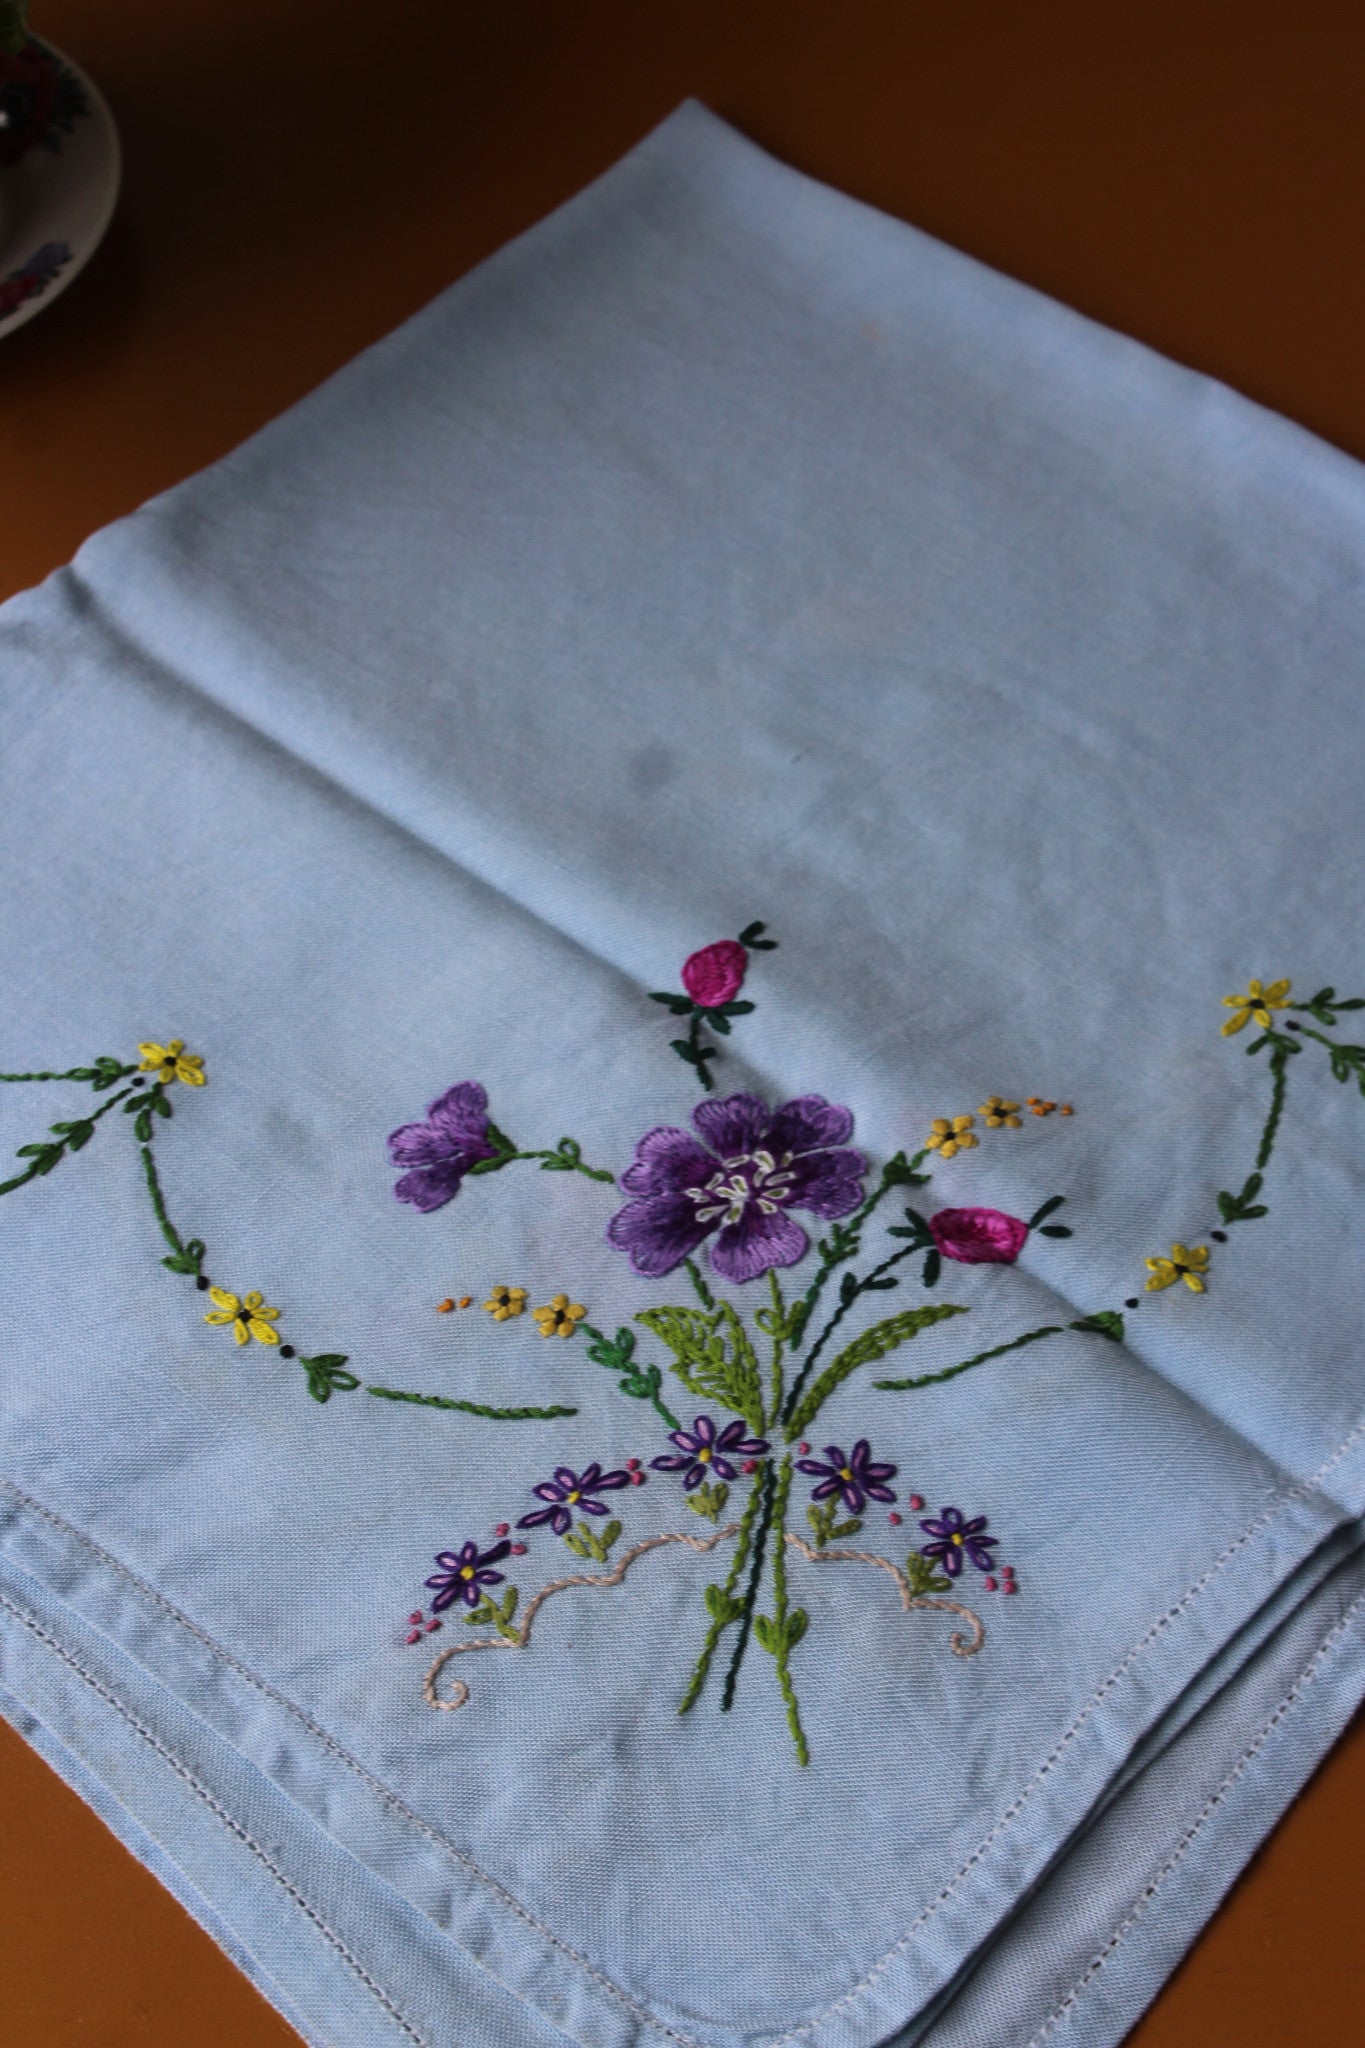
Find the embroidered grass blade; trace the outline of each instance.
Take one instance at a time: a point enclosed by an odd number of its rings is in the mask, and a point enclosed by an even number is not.
[[[721,1302],[711,1314],[685,1307],[666,1306],[642,1312],[635,1318],[652,1331],[673,1354],[672,1369],[688,1388],[702,1399],[711,1399],[743,1417],[755,1435],[763,1435],[765,1424],[762,1389],[756,1354],[741,1321],[729,1302]]]
[[[871,1326],[840,1351],[808,1389],[787,1422],[787,1437],[792,1440],[804,1434],[830,1395],[860,1366],[880,1359],[934,1324],[967,1311],[961,1305],[935,1304],[905,1311]]]

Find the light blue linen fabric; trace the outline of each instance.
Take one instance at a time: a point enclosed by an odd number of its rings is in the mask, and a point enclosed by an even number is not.
[[[279,1335],[364,1384],[313,1400],[301,1359],[202,1320],[213,1300],[165,1269],[134,1120],[117,1104],[83,1145],[0,1201],[0,1707],[152,1866],[310,2042],[430,2048],[1110,2048],[1142,2008],[1365,1691],[1365,1404],[1359,1359],[1365,1111],[1325,1046],[1284,1058],[1287,1099],[1266,1169],[1242,1205],[1270,1212],[1225,1225],[1216,1194],[1238,1195],[1264,1142],[1273,1047],[1248,1060],[1222,999],[1270,981],[1365,993],[1359,841],[1365,482],[1355,464],[1207,381],[774,164],[707,113],[687,107],[596,185],[231,457],[90,542],[70,567],[1,615],[7,1000],[0,1067],[40,1071],[182,1038],[207,1063],[203,1090],[172,1080],[152,1146],[179,1242],[205,1241],[204,1276],[281,1308]],[[623,1528],[613,1564],[573,1554],[543,1525],[499,1563],[526,1605],[546,1581],[603,1574],[659,1534],[720,1535],[653,1459],[672,1452],[648,1400],[625,1398],[583,1333],[541,1336],[529,1311],[561,1294],[666,1366],[658,1303],[695,1303],[685,1276],[633,1272],[605,1231],[623,1195],[533,1162],[468,1178],[447,1207],[395,1202],[385,1138],[455,1083],[476,1079],[523,1148],[572,1136],[618,1179],[652,1127],[690,1127],[696,1074],[668,1048],[685,1026],[650,999],[702,944],[767,921],[720,1054],[716,1094],[819,1095],[851,1112],[867,1185],[951,1116],[981,1141],[890,1196],[854,1273],[910,1240],[901,1212],[1065,1204],[1013,1260],[857,1297],[823,1360],[871,1326],[943,1300],[967,1312],[849,1374],[811,1428],[894,1466],[895,1503],[831,1544],[904,1568],[942,1504],[986,1517],[999,1546],[989,1587],[969,1562],[946,1595],[984,1623],[906,1609],[888,1569],[789,1552],[790,1670],[810,1761],[797,1761],[775,1659],[757,1634],[722,1712],[732,1622],[706,1691],[678,1707],[735,1539],[642,1553],[618,1587],[565,1589],[521,1649],[451,1657],[423,1694],[423,1671],[473,1626],[458,1603],[428,1635],[432,1559],[494,1545],[556,1471],[637,1461],[647,1483],[609,1491]],[[83,1082],[0,1086],[6,1152],[95,1107]],[[1208,1289],[1147,1291],[1147,1259],[1209,1244]],[[573,1413],[522,1421],[393,1402],[368,1386]],[[1048,1325],[1059,1333],[910,1392],[875,1379],[930,1375]],[[1057,1106],[989,1129],[977,1106],[1031,1095]],[[812,1475],[796,1475],[787,1524],[810,1548]],[[1274,1013],[1348,1043],[1354,1018]],[[751,1319],[767,1283],[712,1280]],[[662,1405],[734,1419],[677,1381]],[[528,1290],[527,1313],[495,1321],[489,1290]]]

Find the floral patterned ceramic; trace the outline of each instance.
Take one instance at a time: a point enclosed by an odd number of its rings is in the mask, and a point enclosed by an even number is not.
[[[0,336],[28,322],[75,278],[101,241],[113,212],[120,183],[121,164],[118,137],[110,111],[95,86],[70,60],[50,46],[32,39],[18,55],[0,55]]]

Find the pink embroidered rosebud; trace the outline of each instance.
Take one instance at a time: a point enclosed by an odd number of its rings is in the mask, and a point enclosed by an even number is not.
[[[944,1257],[963,1263],[1011,1263],[1016,1260],[1028,1236],[1028,1225],[1019,1219],[987,1207],[944,1209],[929,1219],[929,1228],[938,1249]]]
[[[688,994],[697,1005],[704,1008],[716,1008],[732,1000],[742,987],[747,969],[748,955],[746,948],[736,940],[721,940],[698,950],[687,959],[681,970],[681,979]]]

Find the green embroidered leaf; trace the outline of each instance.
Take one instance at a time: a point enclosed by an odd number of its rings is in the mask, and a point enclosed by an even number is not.
[[[872,1326],[857,1337],[836,1356],[808,1389],[787,1424],[787,1439],[793,1440],[805,1434],[817,1413],[837,1387],[862,1365],[882,1358],[932,1325],[966,1311],[964,1306],[943,1303],[904,1311]]]
[[[305,1369],[308,1379],[308,1392],[319,1403],[327,1402],[333,1392],[357,1390],[361,1383],[357,1376],[345,1370],[348,1357],[343,1354],[323,1354],[309,1357],[300,1356],[299,1362]],[[202,1258],[203,1247],[199,1246],[199,1254]]]
[[[1113,1341],[1122,1342],[1125,1334],[1124,1318],[1121,1313],[1114,1311],[1100,1311],[1072,1322],[1070,1328],[1078,1332],[1098,1334]]]
[[[662,1340],[673,1355],[673,1370],[690,1390],[701,1398],[714,1400],[742,1416],[756,1435],[764,1428],[762,1392],[757,1359],[746,1331],[731,1305],[722,1301],[712,1314],[685,1307],[663,1307],[642,1312],[636,1318]]]
[[[951,1590],[951,1584],[948,1578],[936,1570],[932,1562],[917,1552],[912,1552],[907,1559],[906,1574],[912,1597],[922,1597],[932,1594],[942,1594]]]
[[[1040,1227],[1046,1218],[1064,1204],[1065,1196],[1054,1196],[1043,1203],[1028,1220],[1028,1228],[1032,1230]]]
[[[857,1534],[863,1526],[861,1519],[853,1518],[841,1523],[836,1520],[839,1510],[832,1501],[811,1503],[807,1509],[807,1517],[813,1532],[817,1549],[822,1548],[831,1541],[842,1540]]]
[[[690,1510],[715,1524],[724,1509],[729,1497],[729,1486],[723,1482],[701,1484],[694,1492],[685,1496],[686,1504]]]
[[[744,1601],[728,1593],[719,1585],[712,1583],[704,1588],[704,1601],[710,1615],[719,1626],[725,1626],[739,1619],[744,1611]]]
[[[689,1015],[693,1008],[692,999],[686,995],[660,991],[650,993],[650,999],[667,1007],[676,1015]]]
[[[781,1621],[765,1615],[756,1616],[753,1624],[755,1637],[760,1646],[776,1658],[783,1659],[800,1641],[808,1629],[809,1617],[804,1610],[794,1609]]]
[[[571,1530],[563,1538],[564,1543],[575,1555],[586,1559],[589,1555],[589,1548],[584,1536],[576,1531]]]

